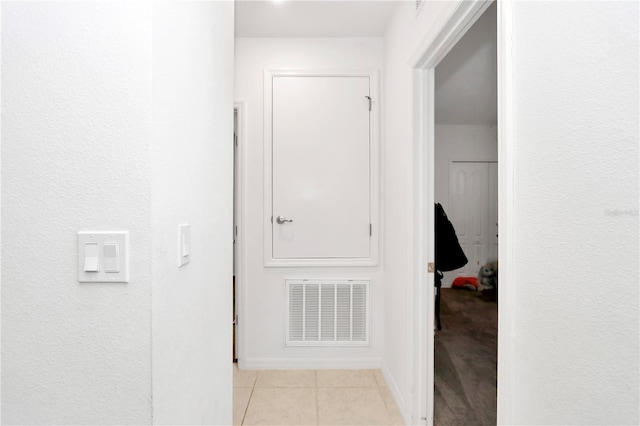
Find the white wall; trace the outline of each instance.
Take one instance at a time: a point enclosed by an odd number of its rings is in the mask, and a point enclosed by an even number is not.
[[[244,246],[244,283],[245,305],[241,307],[240,317],[244,355],[239,361],[241,367],[256,368],[314,368],[348,366],[364,368],[379,365],[383,348],[383,304],[382,267],[320,268],[265,268],[263,252],[263,213],[264,188],[263,137],[263,85],[265,69],[322,70],[365,70],[382,68],[382,40],[378,38],[350,39],[309,39],[237,38],[236,43],[235,97],[237,101],[246,101],[246,136],[245,157],[244,230],[239,230]],[[284,347],[284,279],[289,278],[360,278],[371,279],[372,312],[371,347],[349,348],[330,347],[318,348]]]
[[[510,374],[503,383],[504,424],[638,424],[638,360],[638,280],[638,4],[631,2],[514,2],[514,51],[515,177],[514,269],[513,298],[510,309],[515,339],[507,343]],[[385,369],[405,418],[409,423],[412,389],[411,330],[405,327],[414,318],[411,309],[412,262],[411,77],[408,62],[418,45],[434,37],[456,2],[426,2],[417,19],[410,3],[400,5],[385,35],[385,223],[389,225],[385,237],[385,314]]]
[[[225,3],[183,3],[172,5],[124,2],[2,2],[2,227],[2,424],[78,424],[231,423],[231,152],[223,143],[232,136],[232,40],[233,5]],[[81,284],[77,282],[77,230],[122,229],[130,230],[131,279],[128,284]],[[180,270],[176,268],[176,227],[179,222],[191,222],[193,235],[192,263]]]
[[[150,221],[151,187],[150,181],[151,11],[147,5],[132,3],[28,2],[2,3],[2,161],[2,229],[2,359],[2,423],[7,424],[81,424],[151,423],[151,231]],[[122,229],[130,230],[131,280],[128,284],[80,284],[77,280],[77,230]]]
[[[230,424],[232,408],[232,326],[232,225],[233,57],[233,2],[154,2],[153,26],[153,110],[152,178],[153,292],[153,419],[155,424]],[[191,262],[178,269],[177,225],[188,222],[191,227]]]
[[[452,161],[498,161],[497,140],[497,129],[495,125],[444,125],[435,124],[435,201],[442,204],[446,213],[451,213],[449,201],[449,187],[450,165]],[[453,279],[457,276],[455,271],[445,272],[442,282],[443,287],[450,287]]]
[[[515,159],[514,240],[514,260],[513,295],[511,310],[515,312],[512,362],[510,417],[504,421],[514,424],[639,424],[639,361],[639,191],[639,7],[637,2],[515,2],[513,12],[513,94]]]
[[[411,424],[412,393],[416,375],[413,371],[413,297],[412,293],[413,273],[413,234],[412,165],[413,159],[412,146],[412,75],[409,65],[410,59],[421,44],[435,36],[443,24],[445,19],[455,6],[454,2],[427,2],[423,5],[420,15],[416,17],[412,2],[401,2],[385,33],[384,46],[385,63],[384,72],[384,153],[384,216],[385,229],[383,254],[385,258],[385,320],[384,327],[385,333],[384,368],[385,376],[407,423]]]

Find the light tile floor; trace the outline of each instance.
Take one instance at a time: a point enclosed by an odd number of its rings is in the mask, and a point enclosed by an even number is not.
[[[398,426],[404,423],[380,370],[240,370],[234,363],[234,408],[233,419],[234,425],[388,425]]]

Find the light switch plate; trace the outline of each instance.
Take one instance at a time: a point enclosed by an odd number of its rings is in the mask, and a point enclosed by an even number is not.
[[[190,230],[190,224],[179,224],[178,227],[178,247],[177,254],[178,252],[177,266],[180,267],[190,262],[191,243]]]
[[[129,246],[128,248],[129,235],[128,231],[80,231],[78,234],[78,281],[89,283],[129,283]],[[93,260],[86,261],[86,256],[94,256],[93,244],[97,244],[98,248],[98,271],[85,271],[85,269],[89,269],[93,270]],[[88,243],[92,253],[86,253],[85,249]],[[107,252],[108,258],[105,262],[105,245],[107,245]]]

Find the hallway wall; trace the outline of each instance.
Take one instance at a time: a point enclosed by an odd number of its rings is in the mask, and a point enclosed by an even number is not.
[[[241,309],[240,320],[243,324],[244,330],[240,337],[245,349],[244,358],[239,359],[239,366],[253,368],[308,368],[339,367],[364,368],[380,366],[384,342],[383,328],[384,314],[383,307],[382,266],[368,267],[264,268],[264,215],[269,213],[264,211],[264,104],[264,70],[366,70],[382,68],[382,40],[378,38],[236,38],[235,101],[246,101],[245,175],[244,211],[244,230],[240,230],[244,253],[243,281],[246,304]],[[371,347],[284,347],[285,278],[347,278],[371,280]]]
[[[384,370],[387,381],[407,424],[417,424],[419,419],[411,419],[413,389],[416,375],[413,370],[413,319],[414,315],[413,278],[413,208],[412,97],[412,74],[409,63],[418,46],[434,37],[457,4],[453,2],[424,2],[420,14],[416,17],[414,2],[400,2],[396,12],[389,24],[384,39],[384,52],[385,58],[384,79],[385,117],[384,126],[384,190],[385,194],[384,213],[384,223],[394,225],[386,227],[384,252],[385,260],[385,325]]]
[[[151,260],[150,185],[151,8],[141,3],[2,2],[2,202],[2,424],[46,424],[151,423]],[[80,284],[77,280],[77,234],[78,230],[107,229],[130,229],[130,282],[126,284]]]
[[[2,2],[2,424],[230,424],[232,419],[231,308],[231,152],[224,141],[231,141],[232,129],[233,4],[224,2]],[[130,282],[126,284],[79,284],[78,277],[77,231],[123,229],[130,231]],[[192,232],[191,263],[179,270],[176,266],[176,226],[190,221]]]
[[[501,300],[501,306],[509,306],[508,340],[501,346],[499,380],[499,421],[508,424],[638,424],[639,329],[638,210],[639,83],[638,3],[629,2],[513,2],[513,99],[515,157],[509,161],[516,174],[510,179],[516,199],[502,201],[514,205],[514,277],[506,284],[511,286],[510,300]],[[385,35],[385,223],[389,224],[385,238],[385,339],[384,360],[389,383],[408,424],[419,422],[410,418],[413,387],[411,328],[403,327],[412,322],[412,209],[412,104],[410,59],[419,45],[433,38],[456,6],[456,2],[426,2],[417,18],[410,2],[400,5]]]
[[[500,300],[513,314],[508,370],[508,388],[502,401],[509,417],[502,420],[512,424],[639,424],[640,372],[639,205],[640,199],[639,146],[640,52],[639,3],[638,2],[514,2],[513,21],[514,201],[513,270],[511,300]]]
[[[216,1],[200,2],[153,2],[153,52],[152,205],[152,244],[153,418],[154,424],[227,424],[231,423],[232,351],[232,292],[233,88],[233,3]],[[177,225],[189,222],[191,230],[191,262],[178,268]]]

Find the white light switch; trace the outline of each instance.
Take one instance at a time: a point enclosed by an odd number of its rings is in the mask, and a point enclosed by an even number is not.
[[[190,248],[191,244],[190,237],[190,224],[182,224],[178,226],[178,268],[190,262]]]
[[[128,237],[128,231],[82,231],[78,233],[78,282],[90,282],[97,283],[101,282],[118,283],[125,283],[129,281]]]
[[[104,263],[104,269],[106,273],[117,273],[120,271],[119,264],[119,247],[118,243],[106,243],[103,245]]]
[[[99,272],[99,266],[98,243],[85,243],[84,248],[84,272]]]

